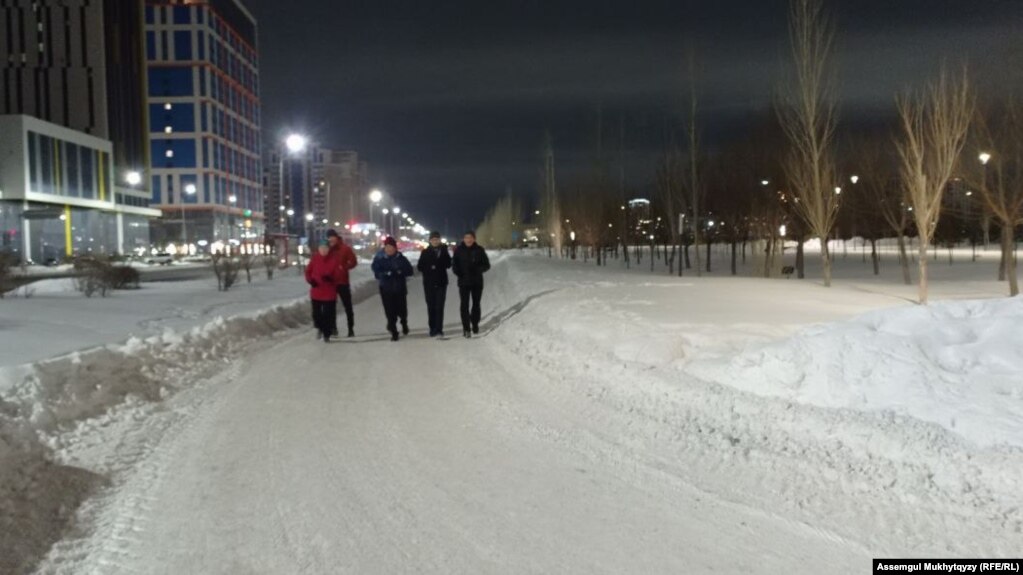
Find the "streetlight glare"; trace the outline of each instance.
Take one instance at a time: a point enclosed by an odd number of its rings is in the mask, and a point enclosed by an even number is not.
[[[233,204],[237,202],[237,196],[235,195],[231,195],[230,197],[229,195],[228,201]]]
[[[372,190],[369,196],[370,200],[374,203],[378,203],[382,200],[383,196],[382,192],[379,190]]]
[[[295,213],[293,209],[288,209],[286,213],[287,213],[288,216],[293,216]]]
[[[306,213],[306,220],[310,222],[312,222],[314,218],[314,216],[312,213],[308,213],[307,215]]]
[[[761,181],[761,184],[764,186],[768,186],[770,182],[766,179],[765,179]]]
[[[125,180],[129,185],[134,186],[139,185],[142,180],[141,173],[137,171],[129,171],[125,176]]]
[[[979,155],[979,159],[981,163],[985,165],[990,161],[991,157],[992,157],[990,153],[984,152]]]
[[[402,212],[400,207],[395,207],[394,209],[393,207],[393,212],[398,213]]]
[[[305,150],[307,144],[307,140],[304,136],[297,134],[291,134],[285,139],[285,144],[288,150],[293,153],[299,153]]]
[[[851,176],[850,180],[852,184],[857,184],[859,180],[859,176],[855,175]]]
[[[390,214],[390,210],[386,208],[385,207],[382,211],[383,214],[386,215]]]
[[[184,190],[186,194],[193,195],[196,193],[197,189],[195,184],[190,184],[185,185]]]

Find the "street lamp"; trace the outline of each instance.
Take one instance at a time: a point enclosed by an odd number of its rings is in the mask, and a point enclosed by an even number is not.
[[[185,212],[185,199],[183,195],[181,198],[181,223],[182,227],[181,240],[183,245],[187,245],[186,215]],[[195,183],[190,183],[185,185],[183,189],[184,193],[190,196],[195,196],[197,189]],[[133,173],[137,175],[137,171]]]
[[[126,173],[125,178],[126,183],[132,186],[136,186],[141,183],[142,179],[141,173],[137,171],[130,171]]]
[[[979,156],[979,159],[982,164],[987,165],[991,158],[991,154],[986,152],[982,152]]]
[[[379,189],[375,189],[370,192],[369,197],[371,203],[370,206],[370,222],[375,224],[373,213],[373,208],[379,204],[383,197],[383,193]]]
[[[293,154],[298,154],[302,152],[306,149],[308,142],[307,138],[299,134],[291,134],[286,137],[285,141],[286,149]]]

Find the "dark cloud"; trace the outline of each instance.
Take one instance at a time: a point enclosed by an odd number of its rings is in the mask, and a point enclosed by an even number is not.
[[[785,0],[654,1],[423,1],[247,0],[247,4],[260,20],[264,121],[269,138],[288,128],[303,128],[331,146],[356,148],[370,160],[376,178],[428,223],[440,225],[446,217],[454,227],[477,220],[494,198],[511,186],[516,192],[532,192],[538,179],[540,145],[545,129],[553,133],[561,172],[569,175],[584,168],[595,143],[596,109],[602,109],[609,146],[617,147],[619,127],[624,123],[630,184],[641,187],[650,181],[648,152],[662,146],[666,124],[682,110],[687,83],[686,52],[692,48],[697,55],[704,130],[709,141],[726,137],[752,113],[768,109],[782,77],[787,54]],[[996,88],[1006,83],[1005,66],[1020,59],[1015,53],[1023,6],[1018,0],[848,0],[831,4],[839,30],[837,66],[844,121],[853,123],[892,113],[894,93],[929,78],[943,62],[956,63],[970,57],[975,75]]]

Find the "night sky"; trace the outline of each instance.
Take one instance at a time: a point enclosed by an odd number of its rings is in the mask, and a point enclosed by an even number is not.
[[[624,125],[628,187],[641,195],[653,182],[653,156],[663,147],[665,127],[682,119],[687,89],[686,49],[691,45],[698,59],[702,133],[710,146],[736,136],[750,116],[768,111],[788,57],[786,0],[554,1],[243,0],[259,21],[264,130],[268,139],[295,129],[306,132],[327,147],[357,150],[371,165],[371,182],[392,193],[423,224],[452,232],[477,224],[495,199],[509,189],[525,197],[536,196],[543,132],[551,131],[561,181],[586,168],[595,147],[597,109],[602,110],[607,147],[617,152],[620,126]],[[969,56],[971,73],[991,89],[1019,82],[1023,61],[1023,0],[843,0],[828,2],[837,24],[838,72],[843,128],[891,116],[894,94],[933,75],[944,60],[955,64]]]

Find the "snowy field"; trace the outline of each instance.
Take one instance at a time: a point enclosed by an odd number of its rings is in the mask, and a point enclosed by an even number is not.
[[[875,279],[857,253],[838,257],[835,288],[820,288],[811,256],[806,281],[723,277],[724,253],[711,277],[672,277],[639,269],[602,268],[527,254],[497,255],[484,297],[483,335],[475,340],[425,338],[425,308],[417,278],[411,285],[412,336],[396,345],[387,341],[379,302],[363,287],[356,311],[358,339],[326,345],[314,341],[305,304],[285,305],[305,290],[298,279],[221,294],[207,289],[139,301],[143,293],[116,294],[129,309],[194,309],[201,294],[220,316],[156,313],[152,331],[136,333],[128,311],[112,313],[109,329],[80,318],[87,345],[133,340],[47,362],[7,369],[0,395],[0,542],[25,562],[41,556],[40,573],[550,573],[760,573],[865,572],[878,556],[1006,556],[1018,554],[1023,520],[1023,301],[1005,299],[990,256],[934,266],[934,306],[912,306],[916,287],[900,285],[901,272],[890,258]],[[451,289],[447,332],[456,334],[457,294]]]

